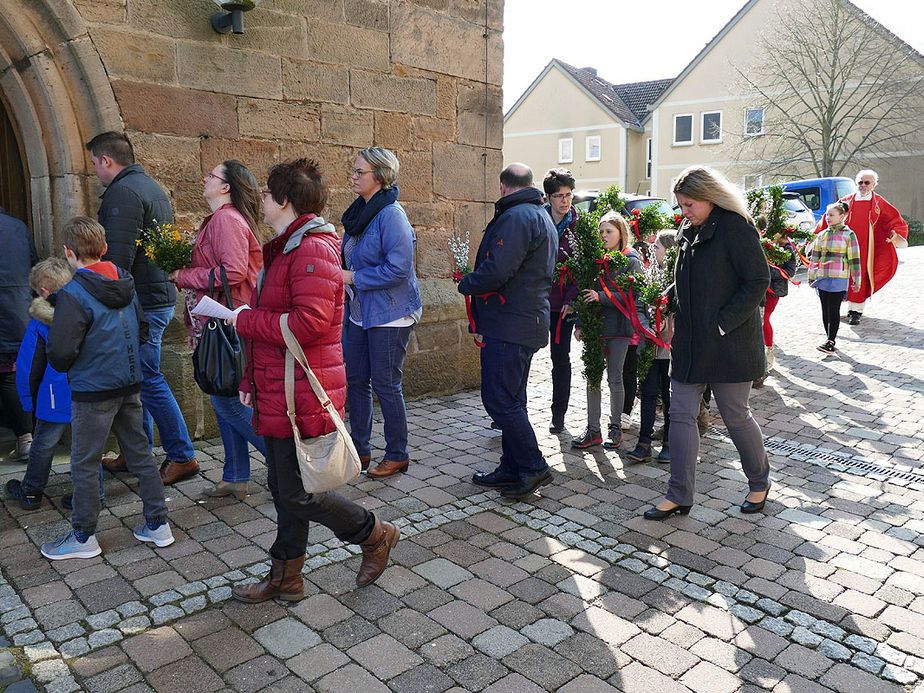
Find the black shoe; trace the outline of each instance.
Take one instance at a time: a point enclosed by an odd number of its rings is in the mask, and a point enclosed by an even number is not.
[[[578,437],[571,440],[571,448],[583,449],[602,444],[603,440],[600,432],[587,429]]]
[[[504,488],[519,483],[518,477],[508,475],[503,473],[498,470],[489,473],[479,472],[475,473],[472,478],[472,483],[476,485],[492,488]]]
[[[14,479],[7,481],[6,488],[7,494],[12,498],[16,499],[19,506],[25,510],[38,510],[41,505],[42,496],[39,494],[25,494],[22,489],[21,481]]]
[[[688,515],[693,505],[678,505],[668,510],[661,510],[656,507],[651,508],[644,513],[644,519],[659,520],[665,519],[676,513],[680,515]]]
[[[670,463],[671,459],[669,442],[663,442],[661,449],[656,459],[657,463]]]
[[[769,493],[769,487],[765,493],[764,499],[759,502],[755,503],[745,500],[740,507],[740,511],[745,514],[752,514],[757,513],[763,510]]]
[[[557,434],[564,431],[565,426],[563,418],[559,419],[553,416],[551,423],[549,427],[549,432],[553,434]]]
[[[509,486],[501,490],[500,495],[506,498],[510,498],[518,500],[530,496],[540,487],[551,483],[554,477],[551,470],[547,469],[542,472],[520,480],[517,484]]]
[[[848,311],[847,316],[847,321],[848,325],[854,326],[859,324],[861,316],[861,313],[854,311]]]
[[[833,354],[836,353],[835,344],[832,340],[828,340],[817,347],[817,350],[821,351],[828,354]]]
[[[490,426],[491,429],[496,430],[502,430],[500,426],[495,422],[492,419]]]
[[[609,449],[615,449],[619,448],[623,440],[622,432],[619,425],[611,425],[608,428],[608,432],[607,437],[603,444],[604,448]]]
[[[634,463],[642,463],[651,461],[651,444],[639,441],[634,449],[630,452],[626,454],[626,458]]]

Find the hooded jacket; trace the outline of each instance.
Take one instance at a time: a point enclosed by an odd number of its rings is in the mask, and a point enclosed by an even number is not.
[[[0,278],[0,354],[16,355],[29,320],[28,311],[31,294],[29,283],[30,268],[38,261],[31,234],[27,226],[21,221],[9,215],[0,206]]]
[[[486,228],[476,256],[474,270],[463,278],[458,285],[459,292],[470,296],[476,332],[486,337],[538,349],[548,344],[550,316],[549,297],[558,249],[557,234],[549,216],[542,205],[542,195],[538,189],[529,187],[514,192],[495,202],[495,216]]]
[[[153,228],[156,224],[173,223],[173,213],[168,199],[162,188],[147,175],[140,164],[133,164],[121,170],[109,184],[101,198],[98,220],[105,230],[108,249],[104,259],[131,273],[141,305],[147,311],[175,306],[176,292],[166,273],[141,252],[136,242],[144,229]]]
[[[48,363],[46,354],[48,333],[54,314],[54,308],[47,299],[40,297],[33,299],[28,312],[32,317],[27,327],[16,361],[16,387],[24,411],[33,411],[37,419],[50,422],[67,423],[71,421],[71,394],[66,375],[52,368]]]
[[[342,418],[346,397],[346,379],[341,341],[344,301],[343,279],[339,252],[340,240],[333,226],[320,217],[305,214],[294,221],[287,230],[263,246],[264,269],[258,280],[258,287],[249,303],[252,309],[239,312],[236,328],[238,333],[247,340],[248,364],[239,390],[253,394],[255,431],[258,435],[292,439],[292,428],[287,413],[284,383],[286,347],[279,323],[280,314],[289,313],[288,325],[304,351],[307,361]],[[303,370],[296,364],[294,397],[297,424],[302,437],[315,437],[334,431],[335,426],[315,395]]]
[[[135,293],[133,279],[123,270],[117,269],[118,279],[113,279],[88,269],[79,269],[72,280],[57,292],[54,316],[48,335],[47,354],[49,364],[58,371],[67,372],[73,401],[100,401],[139,391],[143,378],[139,348],[147,340],[148,326]]]

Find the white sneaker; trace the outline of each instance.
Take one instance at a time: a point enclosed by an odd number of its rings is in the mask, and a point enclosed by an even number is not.
[[[156,546],[162,548],[171,545],[175,540],[168,522],[163,522],[165,523],[153,530],[145,523],[134,528],[133,535],[142,542],[153,542]]]
[[[621,429],[626,430],[630,429],[631,425],[631,416],[628,414],[622,413],[621,418]]]
[[[79,542],[73,530],[67,534],[41,546],[41,552],[44,557],[53,560],[63,560],[77,558],[92,558],[100,555],[102,552],[94,533],[84,542]]]

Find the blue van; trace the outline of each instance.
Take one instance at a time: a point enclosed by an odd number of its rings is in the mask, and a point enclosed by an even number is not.
[[[797,193],[812,212],[817,223],[823,217],[828,205],[856,192],[857,188],[854,180],[846,177],[827,177],[823,178],[806,179],[782,183],[779,183],[785,191]]]

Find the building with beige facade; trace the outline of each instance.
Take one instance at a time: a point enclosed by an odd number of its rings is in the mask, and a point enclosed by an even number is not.
[[[193,230],[209,210],[202,198],[202,175],[229,157],[243,161],[262,181],[273,162],[305,156],[319,160],[333,187],[325,217],[335,222],[353,198],[348,175],[357,151],[373,144],[388,147],[399,156],[401,199],[418,236],[416,264],[425,298],[423,319],[412,336],[404,385],[409,394],[458,390],[478,381],[477,353],[468,334],[463,305],[451,282],[452,259],[445,240],[456,230],[482,230],[496,192],[501,160],[502,0],[388,1],[378,0],[266,0],[244,15],[244,34],[216,34],[209,21],[216,5],[203,0],[3,0],[0,13],[0,204],[27,222],[43,257],[57,250],[57,234],[65,220],[77,214],[95,215],[101,190],[83,144],[101,131],[126,131],[134,145],[137,158],[168,193],[179,224]],[[173,343],[164,349],[165,370],[193,427],[198,402],[180,320],[173,324]]]
[[[722,171],[734,182],[745,188],[787,180],[816,177],[809,156],[774,168],[767,166],[774,157],[775,114],[766,96],[773,93],[776,85],[749,86],[742,78],[761,58],[754,48],[764,28],[778,26],[781,0],[749,0],[676,78],[654,83],[615,85],[598,76],[596,68],[575,68],[554,59],[505,115],[504,136],[504,161],[522,160],[541,170],[554,166],[570,167],[582,189],[603,189],[615,183],[624,191],[646,193],[669,199],[673,179],[689,165],[709,165]],[[903,143],[861,156],[841,174],[852,176],[859,167],[875,168],[881,175],[879,191],[905,213],[916,218],[924,217],[924,193],[919,182],[924,171],[924,142]],[[924,115],[924,58],[852,5],[846,5],[866,22],[875,24],[886,50],[874,79],[903,79],[919,85],[910,98],[918,98],[918,123]],[[645,101],[634,104],[621,97],[628,89],[649,85]],[[901,56],[906,74],[896,75],[890,71],[888,49]],[[593,138],[601,144],[597,150],[586,144]]]

